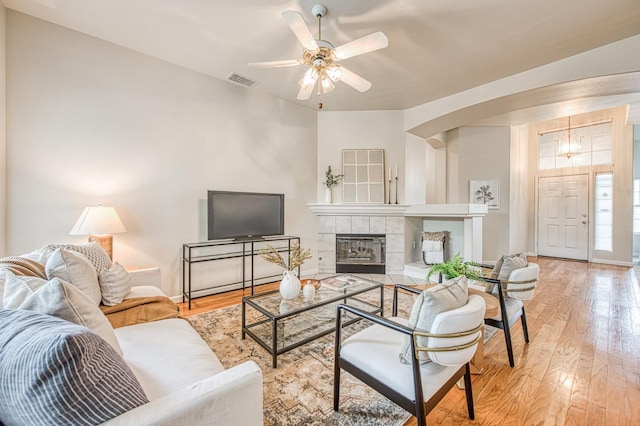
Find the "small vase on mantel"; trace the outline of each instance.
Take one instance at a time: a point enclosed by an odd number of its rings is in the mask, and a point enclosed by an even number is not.
[[[325,190],[325,204],[332,204],[332,188],[326,187]]]
[[[283,272],[283,278],[280,284],[279,290],[281,295],[283,299],[293,299],[297,298],[300,292],[301,286],[300,280],[298,279],[297,272],[294,270],[291,271],[287,270]]]

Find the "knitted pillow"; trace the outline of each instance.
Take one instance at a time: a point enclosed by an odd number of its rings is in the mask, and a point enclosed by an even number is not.
[[[418,331],[430,332],[434,319],[439,313],[458,308],[466,304],[468,297],[468,292],[467,279],[464,275],[427,289],[420,294],[414,303],[407,326]],[[411,353],[410,336],[404,336],[400,354],[400,361],[403,363],[411,363],[415,355]],[[417,342],[418,346],[426,346],[428,337],[418,337]],[[426,352],[420,352],[419,359],[423,362],[430,361]]]
[[[100,424],[149,401],[140,384],[126,363],[105,341],[85,327],[47,315],[23,310],[0,309],[0,383],[0,424],[13,425],[23,424],[27,425]]]
[[[52,252],[59,248],[76,251],[86,257],[94,266],[98,275],[103,269],[108,268],[113,264],[107,253],[98,243],[92,242],[91,243],[79,244],[74,244],[56,243],[47,245],[44,249],[45,251]]]

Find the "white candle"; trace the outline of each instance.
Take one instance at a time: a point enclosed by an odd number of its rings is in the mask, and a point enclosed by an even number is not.
[[[392,177],[391,172],[391,166],[389,169],[389,175],[388,173],[389,179],[390,182]]]
[[[395,176],[397,180],[398,177],[398,166],[396,163],[395,170]]]

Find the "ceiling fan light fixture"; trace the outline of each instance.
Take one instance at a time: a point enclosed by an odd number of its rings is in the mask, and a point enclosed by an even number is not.
[[[365,92],[371,88],[372,83],[334,62],[378,50],[388,46],[388,40],[385,34],[380,31],[370,34],[337,47],[322,38],[322,18],[329,12],[324,5],[317,4],[311,9],[318,22],[318,37],[314,37],[308,27],[302,15],[298,12],[290,10],[282,12],[282,16],[304,49],[302,59],[294,60],[283,60],[249,63],[248,66],[255,68],[273,68],[306,65],[310,67],[298,82],[300,89],[297,96],[297,100],[308,100],[317,84],[317,94],[328,93],[334,89],[336,83],[340,81],[360,92]]]
[[[314,86],[319,76],[319,72],[318,72],[317,68],[313,67],[308,69],[305,73],[303,77],[299,82],[300,87],[306,90],[307,88],[312,87]]]
[[[334,82],[338,82],[340,79],[342,75],[342,69],[339,65],[335,64],[330,65],[325,71],[326,75]]]
[[[321,84],[323,93],[325,94],[331,92],[335,87],[333,83],[329,77],[326,76],[328,75],[323,75],[321,79]]]

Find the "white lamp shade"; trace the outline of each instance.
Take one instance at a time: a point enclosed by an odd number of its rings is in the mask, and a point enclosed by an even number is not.
[[[75,224],[70,232],[71,235],[107,234],[121,233],[126,232],[125,228],[114,207],[97,206],[99,207],[86,207]]]

